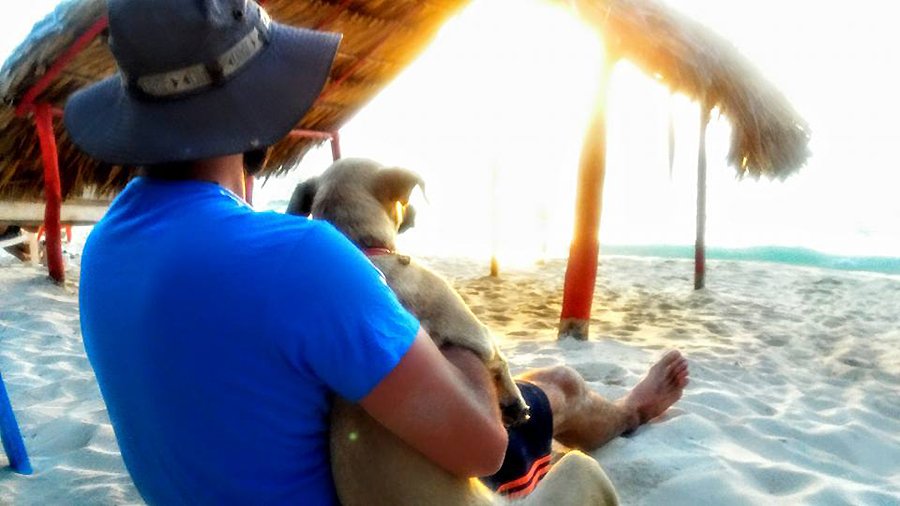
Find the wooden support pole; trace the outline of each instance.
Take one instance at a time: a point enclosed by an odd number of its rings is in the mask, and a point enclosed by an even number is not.
[[[37,233],[25,232],[27,236],[29,256],[29,261],[33,266],[38,266],[40,262],[40,245]]]
[[[62,253],[61,226],[60,220],[62,200],[56,141],[53,126],[53,114],[50,105],[45,103],[35,105],[34,115],[42,156],[44,172],[44,193],[46,205],[44,216],[44,220],[47,262],[51,278],[58,283],[64,283],[65,275]]]
[[[331,134],[331,147],[332,151],[333,161],[338,161],[341,157],[340,135],[338,131],[336,131]]]
[[[253,200],[253,195],[254,185],[255,179],[253,175],[245,173],[244,178],[244,199],[246,203],[252,206]]]
[[[599,249],[599,231],[606,160],[606,97],[612,65],[608,63],[602,72],[592,120],[586,134],[579,164],[579,174],[576,201],[575,229],[565,276],[563,302],[558,335],[560,339],[571,337],[581,340],[588,339],[591,309],[596,278]]]
[[[670,181],[672,181],[675,157],[675,131],[674,108],[674,94],[670,94],[668,110],[668,172]]]
[[[706,173],[707,169],[706,150],[706,134],[711,112],[705,102],[701,102],[701,120],[698,156],[697,191],[697,205],[696,228],[694,285],[695,291],[704,288],[705,284],[705,235],[706,213]]]
[[[499,263],[498,259],[496,255],[492,255],[490,260],[489,273],[491,277],[495,278],[499,277]]]
[[[499,197],[498,191],[499,181],[499,165],[496,152],[490,164],[490,194],[489,198],[490,202],[490,218],[491,254],[489,272],[491,277],[495,278],[499,278],[499,264],[498,253],[500,242],[500,226]]]

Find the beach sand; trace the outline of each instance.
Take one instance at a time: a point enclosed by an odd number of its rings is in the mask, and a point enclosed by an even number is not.
[[[494,330],[516,371],[564,363],[578,370],[596,391],[613,398],[621,396],[665,349],[680,348],[691,362],[691,383],[681,401],[658,420],[594,452],[616,486],[624,504],[852,504],[883,505],[900,504],[900,277],[732,261],[709,262],[707,290],[692,291],[692,262],[629,257],[602,258],[589,342],[555,341],[565,263],[558,259],[531,268],[503,270],[500,279],[487,278],[487,263],[455,259],[432,259],[427,262],[452,280],[480,318]],[[0,364],[36,473],[20,477],[4,467],[0,472],[0,504],[128,504],[141,502],[122,464],[108,419],[81,343],[77,305],[77,254],[69,258],[69,283],[63,288],[50,283],[42,269],[24,265],[0,253]]]

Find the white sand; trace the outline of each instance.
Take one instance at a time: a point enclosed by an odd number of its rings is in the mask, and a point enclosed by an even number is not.
[[[596,298],[591,343],[555,342],[564,263],[556,260],[538,268],[505,271],[501,280],[485,278],[486,264],[459,260],[433,260],[431,265],[452,278],[478,315],[497,332],[516,370],[565,363],[577,368],[600,394],[619,397],[664,349],[678,346],[691,360],[692,382],[683,400],[661,419],[627,438],[620,438],[594,454],[612,477],[625,504],[900,504],[900,278],[741,262],[711,262],[707,291],[693,293],[690,261],[611,257],[603,259]],[[44,272],[0,254],[0,364],[37,473],[27,478],[0,469],[0,504],[123,504],[141,502],[121,462],[109,423],[81,344],[77,315],[77,269],[69,268],[70,284],[62,289],[46,282]]]
[[[50,282],[45,269],[23,264],[0,252],[0,366],[25,442],[35,474],[28,476],[15,475],[8,466],[0,469],[0,504],[46,505],[79,504],[133,504],[142,502],[124,467],[95,378],[84,352],[78,319],[77,284],[77,260],[67,259],[68,286],[60,287]],[[0,466],[8,462],[0,451]]]

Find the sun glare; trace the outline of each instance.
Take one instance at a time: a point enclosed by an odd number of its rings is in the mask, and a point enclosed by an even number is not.
[[[578,161],[604,57],[599,36],[564,9],[540,0],[476,0],[443,27],[430,48],[341,131],[345,156],[362,156],[420,171],[428,183],[430,204],[417,197],[419,227],[404,237],[404,246],[419,254],[459,254],[486,258],[496,251],[505,262],[566,254],[572,227]],[[900,256],[896,223],[900,216],[900,199],[894,199],[900,172],[890,169],[899,138],[895,125],[900,109],[900,77],[889,64],[900,37],[893,25],[898,8],[880,0],[860,0],[853,10],[840,3],[818,2],[812,19],[808,1],[764,0],[745,5],[709,0],[667,0],[672,6],[712,28],[736,46],[787,96],[811,125],[813,158],[798,174],[783,182],[735,181],[734,170],[724,165],[731,131],[727,121],[714,118],[708,133],[708,243],[719,246],[798,245],[839,253]],[[617,64],[609,87],[607,168],[600,241],[604,244],[690,244],[693,240],[699,119],[697,105],[682,96],[671,97],[659,82],[627,63]],[[256,190],[257,202],[283,210],[295,183],[330,165],[329,149],[315,151],[285,179],[274,179]],[[19,2],[10,15],[0,19],[0,54],[7,55],[58,0]],[[670,121],[675,127],[674,166],[669,170],[668,134]]]
[[[506,264],[566,254],[572,231],[578,162],[604,59],[600,37],[565,10],[537,0],[477,0],[445,25],[429,49],[341,131],[345,156],[362,156],[421,172],[428,185],[429,203],[416,196],[417,225],[400,244],[415,254],[457,254],[487,259],[495,251]],[[840,4],[817,3],[815,22],[809,22],[807,3],[766,0],[750,6],[706,0],[669,0],[673,7],[706,24],[735,44],[811,123],[813,156],[805,168],[784,182],[736,180],[734,169],[725,165],[732,131],[726,118],[713,117],[707,134],[708,168],[707,240],[710,245],[733,247],[760,245],[806,246],[838,253],[900,255],[895,223],[900,215],[900,201],[891,197],[897,186],[897,172],[886,170],[898,138],[893,124],[900,111],[898,80],[883,63],[898,40],[883,3],[865,0],[866,8],[848,11]],[[671,96],[660,81],[624,61],[613,70],[607,104],[607,166],[600,235],[601,244],[692,244],[694,239],[699,107],[684,95]],[[331,161],[326,149],[309,157],[289,178],[261,191],[289,195],[294,182],[324,169]],[[675,139],[671,170],[668,143],[671,123]],[[799,18],[804,20],[804,38],[794,36]],[[834,37],[835,26],[847,28],[848,37]],[[765,37],[757,27],[767,26]]]
[[[568,242],[572,226],[574,184],[583,132],[589,118],[603,57],[600,38],[567,12],[538,1],[495,0],[475,3],[445,25],[428,51],[408,69],[346,128],[344,136],[347,151],[419,171],[428,183],[429,204],[412,201],[425,207],[418,228],[405,239],[404,247],[420,254],[453,254],[488,257],[494,250],[504,262],[527,262],[546,254],[550,243]]]

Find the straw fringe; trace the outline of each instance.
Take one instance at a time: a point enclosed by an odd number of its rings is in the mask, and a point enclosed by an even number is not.
[[[629,59],[650,75],[655,76],[673,91],[682,93],[697,100],[708,110],[715,109],[731,121],[732,138],[727,162],[737,170],[739,176],[766,177],[783,179],[803,166],[809,157],[810,128],[787,100],[731,43],[696,21],[678,13],[655,0],[567,0],[566,3],[603,35],[609,52],[614,56]]]
[[[734,126],[729,160],[741,175],[783,177],[801,167],[808,156],[808,127],[787,102],[728,42],[699,24],[652,0],[553,0],[573,7],[602,33],[611,49],[653,75],[657,74],[674,90],[702,100],[729,118]],[[467,4],[467,0],[267,0],[266,8],[275,20],[288,24],[344,33],[344,39],[325,93],[297,126],[303,129],[335,131],[353,116],[425,49],[445,21]],[[35,199],[42,194],[43,182],[39,148],[31,118],[15,117],[14,106],[74,40],[105,14],[104,0],[66,0],[38,25],[0,69],[0,96],[6,105],[0,108],[0,198]],[[63,195],[78,195],[87,189],[98,195],[110,195],[121,189],[131,176],[132,170],[101,164],[78,151],[59,124],[57,128]],[[73,91],[112,74],[116,68],[103,36],[91,43],[38,99],[61,108]],[[281,174],[289,170],[319,141],[287,138],[273,147],[272,158],[263,175]]]

